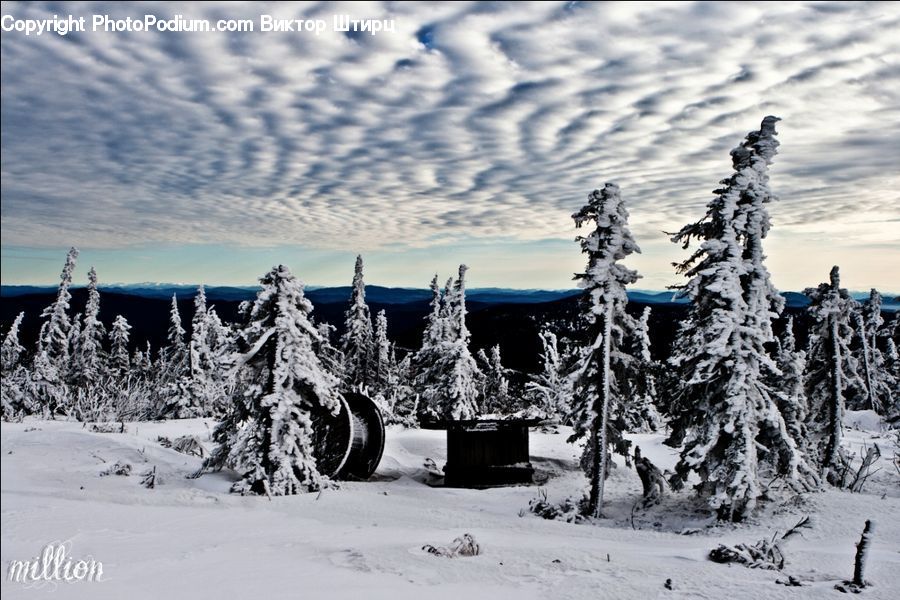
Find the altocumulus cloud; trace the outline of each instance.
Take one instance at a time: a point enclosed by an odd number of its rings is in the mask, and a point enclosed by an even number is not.
[[[617,180],[632,207],[633,229],[647,252],[666,243],[662,233],[695,218],[730,165],[727,152],[766,114],[780,115],[782,151],[773,170],[773,183],[782,200],[773,210],[781,241],[825,239],[844,248],[897,247],[900,177],[900,5],[893,3],[458,3],[385,3],[213,4],[82,4],[4,3],[3,12],[21,18],[45,18],[56,14],[206,18],[324,18],[346,13],[358,18],[394,19],[397,32],[376,34],[313,33],[78,33],[29,37],[13,32],[2,34],[2,207],[3,245],[35,247],[67,243],[110,249],[137,243],[271,245],[300,244],[329,250],[351,244],[358,250],[376,250],[388,243],[419,247],[472,239],[521,241],[572,238],[570,215],[592,188]]]

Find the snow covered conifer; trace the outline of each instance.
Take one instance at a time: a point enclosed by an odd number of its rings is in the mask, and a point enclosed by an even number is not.
[[[794,324],[793,317],[789,317],[785,325],[784,335],[777,342],[776,364],[779,372],[770,374],[773,380],[771,386],[774,393],[779,410],[785,422],[785,426],[799,448],[807,451],[808,441],[805,421],[807,417],[808,406],[804,384],[804,372],[806,368],[806,353],[802,350],[797,349],[793,328]]]
[[[428,405],[432,404],[431,397],[432,392],[436,390],[439,383],[439,376],[438,365],[442,345],[445,341],[444,311],[443,307],[444,301],[438,282],[438,275],[435,275],[431,282],[430,287],[432,294],[421,346],[410,361],[414,371],[413,380],[414,386],[426,399],[424,404]]]
[[[427,340],[430,345],[426,355],[432,361],[425,366],[427,386],[421,389],[422,401],[419,405],[420,418],[461,420],[474,418],[478,412],[478,401],[481,373],[469,348],[470,335],[466,323],[465,290],[465,275],[468,269],[467,265],[460,265],[458,279],[448,285],[440,306],[439,317],[432,325],[440,326],[440,333],[434,332],[440,341],[436,343]]]
[[[207,312],[207,305],[204,285],[200,285],[194,299],[194,314],[192,320],[192,329],[189,344],[189,368],[193,378],[203,379],[208,368],[211,350],[209,346],[209,316]]]
[[[0,386],[0,405],[2,409],[0,416],[4,419],[15,418],[24,412],[24,389],[27,379],[27,373],[22,360],[25,349],[19,341],[19,330],[24,317],[24,312],[20,312],[12,323],[0,347],[0,378],[3,382]]]
[[[77,373],[76,365],[79,353],[79,348],[81,333],[81,313],[76,313],[71,320],[68,335],[68,351],[69,359],[65,369],[60,370],[67,383],[71,383]]]
[[[316,353],[326,371],[336,377],[338,381],[343,381],[344,356],[340,349],[334,346],[331,342],[332,336],[336,330],[336,327],[326,322],[321,322],[316,325],[320,338],[316,341],[315,348]]]
[[[356,260],[349,308],[345,315],[345,331],[341,339],[341,349],[344,355],[344,384],[346,388],[364,387],[372,383],[373,330],[370,311],[365,299],[365,286],[363,276],[363,261],[361,255],[357,255]]]
[[[40,317],[48,319],[42,325],[39,338],[42,351],[46,354],[46,358],[56,369],[58,373],[66,373],[69,368],[69,335],[71,323],[68,313],[71,296],[69,291],[79,251],[73,247],[68,251],[65,264],[61,273],[57,296],[55,302],[43,310]]]
[[[168,332],[168,345],[162,350],[159,362],[157,393],[157,409],[161,418],[191,418],[202,415],[202,408],[196,402],[190,388],[190,360],[189,349],[184,337],[186,332],[183,328],[175,293],[173,295],[170,313],[170,326]]]
[[[484,366],[482,367],[483,377],[481,411],[488,414],[510,414],[515,411],[509,389],[509,382],[507,378],[507,370],[502,366],[500,348],[498,344],[490,348],[490,354],[485,353],[483,349],[479,351],[478,357]]]
[[[749,516],[763,492],[759,470],[784,477],[790,484],[808,486],[818,483],[786,427],[766,380],[766,373],[778,371],[764,344],[774,340],[771,323],[783,309],[783,300],[771,283],[761,246],[770,226],[766,205],[774,199],[768,185],[768,168],[777,150],[775,117],[765,117],[759,130],[749,133],[743,143],[731,152],[734,174],[722,181],[702,220],[684,227],[671,240],[687,248],[692,240],[700,241],[699,247],[677,270],[691,279],[679,289],[692,300],[689,316],[678,332],[670,361],[681,383],[673,403],[673,439],[687,436],[671,484],[679,489],[693,470],[701,477],[696,488],[718,512],[719,518],[737,521]]]
[[[233,398],[234,406],[213,433],[218,446],[206,464],[207,468],[232,467],[243,479],[232,488],[237,492],[273,495],[285,495],[317,490],[322,486],[322,477],[317,469],[314,454],[313,416],[325,413],[336,414],[340,409],[339,381],[324,368],[315,351],[315,346],[320,340],[320,334],[309,318],[313,306],[304,295],[303,286],[284,265],[278,265],[261,279],[262,287],[238,336],[239,355],[236,365],[239,392]]]
[[[117,315],[113,323],[110,334],[111,346],[109,361],[110,370],[116,377],[124,377],[128,372],[130,368],[129,351],[128,347],[129,345],[131,326],[123,315]]]
[[[60,372],[50,358],[46,350],[40,345],[35,355],[31,368],[28,372],[28,378],[25,383],[24,404],[27,412],[40,413],[44,419],[53,419],[60,412],[65,410],[68,406],[70,397],[69,390],[64,381]]]
[[[5,375],[16,369],[19,365],[25,349],[21,344],[19,340],[19,331],[25,314],[24,311],[19,313],[12,323],[0,347],[0,368]]]
[[[213,413],[215,405],[221,401],[222,392],[221,379],[216,375],[219,367],[215,350],[213,346],[217,332],[213,327],[217,327],[208,308],[204,286],[200,285],[194,299],[194,312],[188,350],[189,361],[188,388],[191,396],[190,405],[194,408],[197,415],[209,415]]]
[[[858,361],[861,367],[860,374],[865,385],[868,403],[866,408],[870,408],[882,415],[886,415],[895,401],[892,391],[891,375],[887,367],[886,361],[878,343],[879,333],[883,330],[884,320],[881,314],[883,299],[880,293],[875,289],[871,289],[869,297],[863,303],[859,312],[855,313],[856,331],[859,341],[858,354]]]
[[[886,407],[885,416],[889,423],[900,423],[900,356],[895,339],[898,333],[898,326],[900,326],[900,316],[895,314],[893,321],[893,326],[885,326],[879,333],[879,337],[883,337],[885,350],[883,355],[885,362],[884,367],[886,380],[890,388],[891,394],[891,403]],[[889,332],[893,330],[893,335]]]
[[[558,421],[571,411],[572,383],[566,372],[566,367],[560,353],[556,334],[549,330],[544,330],[538,334],[542,345],[542,351],[540,356],[542,368],[540,373],[535,376],[526,384],[525,389],[533,406],[551,420]]]
[[[629,432],[643,432],[656,431],[663,423],[656,406],[657,398],[657,375],[661,366],[652,359],[650,348],[649,320],[652,309],[648,306],[644,310],[640,319],[636,321],[631,337],[631,347],[628,362],[634,362],[630,366],[634,375],[623,380],[623,397],[630,399],[624,404],[622,417]]]
[[[574,431],[569,442],[588,436],[582,463],[590,482],[586,514],[593,517],[601,516],[605,482],[608,473],[610,444],[621,451],[624,445],[620,430],[614,427],[611,418],[620,409],[618,396],[621,373],[615,359],[622,355],[623,340],[633,325],[625,310],[627,302],[626,286],[638,280],[637,272],[623,266],[619,261],[640,250],[628,229],[628,213],[616,184],[607,183],[602,190],[595,190],[589,194],[587,204],[571,216],[578,228],[590,223],[592,229],[587,235],[576,238],[588,259],[585,272],[576,274],[575,279],[586,292],[586,321],[592,343],[584,352],[576,368],[575,389],[571,418]]]
[[[390,373],[390,357],[391,345],[387,335],[387,320],[385,311],[382,310],[377,313],[375,324],[372,357],[372,383],[375,393],[387,394],[388,390],[388,381]]]
[[[392,377],[392,394],[388,396],[388,401],[391,408],[393,422],[409,425],[414,424],[417,417],[419,396],[416,392],[413,360],[414,354],[408,354],[397,362],[395,354],[395,348],[392,344],[392,362],[396,363],[396,368]]]
[[[106,334],[105,327],[99,318],[100,302],[100,296],[97,287],[97,275],[93,265],[88,272],[88,297],[85,310],[83,324],[77,340],[76,354],[73,361],[73,377],[76,383],[83,386],[92,383],[96,383],[104,368],[104,360],[103,341]]]
[[[857,303],[840,284],[839,267],[835,266],[831,269],[829,282],[803,291],[812,300],[807,310],[812,320],[806,369],[806,392],[809,404],[807,426],[811,440],[809,452],[814,457],[828,482],[839,487],[843,487],[848,459],[841,445],[847,391],[862,387],[857,370],[857,363],[850,349],[853,332],[851,322]]]

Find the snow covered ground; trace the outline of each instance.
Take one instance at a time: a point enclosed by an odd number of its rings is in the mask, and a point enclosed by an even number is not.
[[[900,585],[900,476],[890,463],[895,447],[889,436],[875,432],[878,422],[859,412],[848,417],[847,443],[857,453],[863,444],[879,443],[885,458],[861,495],[830,490],[770,504],[753,522],[737,526],[718,526],[689,492],[669,496],[661,506],[631,514],[641,486],[635,472],[619,462],[607,486],[608,518],[592,525],[543,520],[525,511],[538,488],[521,486],[485,490],[443,489],[427,485],[426,456],[444,464],[444,432],[390,429],[385,456],[372,482],[341,484],[340,488],[310,495],[270,499],[229,495],[228,489],[235,476],[226,472],[186,480],[201,461],[160,446],[156,436],[198,435],[209,447],[210,420],[192,420],[128,424],[126,433],[93,433],[79,423],[35,421],[2,424],[2,598],[204,599],[209,598],[430,598],[516,598],[697,598],[844,598],[832,586],[851,576],[854,547],[867,517],[876,521],[876,531],[866,577],[875,584],[862,595],[869,598],[896,598]],[[103,581],[29,584],[7,581],[9,561],[33,559],[47,543],[66,540],[73,559],[92,558],[103,563]],[[712,563],[706,554],[720,543],[754,542],[786,529],[810,513],[814,526],[785,544],[787,563],[783,573]],[[535,466],[551,476],[544,486],[551,502],[580,494],[585,483],[565,433],[531,433],[531,452]],[[460,558],[439,558],[420,549],[424,544],[445,545],[467,531],[481,544],[481,556]],[[667,469],[674,464],[674,453],[661,444],[662,435],[630,435],[652,461]],[[162,482],[153,489],[142,487],[140,475],[155,465]],[[98,475],[117,461],[133,465],[131,476]],[[799,578],[803,587],[777,585],[789,575]],[[852,429],[852,422],[870,431]]]

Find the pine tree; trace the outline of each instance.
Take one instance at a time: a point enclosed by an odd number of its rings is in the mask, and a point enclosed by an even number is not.
[[[516,409],[513,405],[509,390],[509,381],[507,377],[507,370],[502,366],[500,349],[499,345],[495,345],[490,350],[489,356],[481,349],[477,355],[482,365],[482,371],[483,375],[481,409],[483,413],[500,415],[513,413]]]
[[[812,320],[805,380],[809,408],[807,426],[811,440],[810,453],[816,460],[828,483],[843,488],[849,460],[841,446],[846,397],[849,392],[863,387],[857,371],[857,363],[850,349],[853,332],[850,322],[858,304],[840,284],[839,267],[834,266],[830,273],[830,282],[803,291],[812,300],[807,310]]]
[[[365,286],[363,278],[363,262],[361,256],[357,256],[356,260],[349,308],[345,315],[345,332],[341,339],[341,349],[344,355],[345,362],[343,372],[344,378],[344,384],[347,389],[365,387],[372,383],[372,358],[373,330],[369,308],[365,300]]]
[[[60,282],[55,302],[43,310],[41,317],[46,319],[41,328],[39,338],[42,349],[48,361],[56,370],[58,375],[67,372],[69,368],[69,334],[71,323],[68,312],[71,295],[69,291],[79,251],[73,247],[68,251],[65,264],[60,277]]]
[[[103,341],[106,334],[105,327],[99,318],[100,302],[100,296],[97,287],[97,275],[93,265],[88,272],[88,297],[84,315],[83,326],[77,338],[77,349],[73,364],[73,378],[77,385],[85,386],[97,382],[103,371],[105,358],[103,348]]]
[[[765,377],[778,369],[764,346],[774,340],[771,323],[783,310],[783,299],[771,284],[761,244],[771,226],[766,206],[774,197],[768,188],[768,167],[777,151],[775,117],[765,117],[759,131],[751,132],[743,143],[731,152],[734,174],[723,181],[702,220],[684,227],[671,239],[687,248],[694,239],[701,245],[677,270],[691,279],[679,289],[691,299],[690,315],[678,332],[670,361],[681,384],[674,401],[673,439],[687,438],[671,482],[674,488],[680,488],[693,470],[700,476],[697,489],[717,511],[720,518],[737,521],[749,515],[764,492],[760,482],[760,469],[782,475],[790,484],[808,486],[818,483],[785,426]]]
[[[111,348],[109,359],[110,369],[111,373],[116,377],[124,377],[130,369],[129,350],[130,332],[132,328],[125,317],[121,315],[117,315],[113,323],[110,334]]]
[[[24,316],[24,312],[20,312],[12,323],[0,347],[0,379],[2,383],[0,387],[0,418],[8,420],[17,418],[25,412],[25,392],[24,387],[29,377],[23,363],[24,348],[19,341],[19,332]]]
[[[239,391],[233,398],[234,406],[213,434],[218,446],[206,464],[207,468],[231,467],[242,475],[242,480],[233,488],[236,492],[275,495],[284,495],[319,489],[324,481],[315,462],[313,418],[324,413],[336,414],[339,410],[339,381],[325,370],[315,351],[321,335],[308,318],[313,306],[304,295],[303,286],[286,267],[279,265],[261,279],[262,288],[238,337],[240,356],[236,366]]]
[[[592,343],[585,351],[576,369],[575,391],[571,418],[574,432],[569,441],[573,442],[583,437],[589,437],[581,463],[591,481],[585,513],[593,517],[601,516],[605,483],[608,472],[610,444],[620,451],[627,448],[619,430],[613,426],[613,416],[620,410],[619,385],[623,374],[617,359],[622,356],[623,339],[633,327],[632,319],[624,312],[627,301],[626,286],[638,280],[638,273],[618,263],[639,250],[628,228],[628,212],[621,198],[618,186],[608,182],[602,190],[595,190],[589,195],[587,204],[571,216],[578,228],[590,223],[593,229],[588,235],[576,238],[588,259],[586,271],[575,275],[575,279],[586,292],[587,311],[585,318]]]
[[[533,406],[549,420],[554,421],[561,421],[571,410],[572,386],[571,379],[567,376],[565,364],[558,347],[557,335],[548,329],[538,334],[542,345],[541,361],[542,371],[526,384],[526,392]]]

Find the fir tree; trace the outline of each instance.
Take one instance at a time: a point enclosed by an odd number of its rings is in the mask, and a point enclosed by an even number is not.
[[[344,356],[340,349],[334,346],[331,342],[332,337],[336,331],[336,327],[326,322],[323,322],[316,325],[319,334],[319,338],[315,343],[315,351],[326,371],[330,373],[340,381],[344,380],[343,373],[343,369],[345,361]]]
[[[207,382],[207,397],[210,404],[206,407],[215,416],[221,415],[228,408],[227,389],[230,384],[231,362],[235,352],[235,348],[232,329],[222,321],[213,305],[207,309],[208,325],[208,345],[209,351],[206,376]]]
[[[173,294],[170,312],[170,326],[168,332],[168,345],[163,349],[159,363],[157,389],[158,396],[156,402],[161,418],[190,418],[202,415],[202,408],[197,405],[190,389],[190,358],[188,346],[184,339],[185,333],[182,324],[176,296]]]
[[[662,420],[657,409],[657,375],[661,367],[652,358],[650,350],[649,320],[651,313],[651,307],[645,307],[640,319],[636,321],[631,338],[631,348],[626,359],[634,375],[623,380],[623,396],[631,400],[624,405],[622,417],[628,431],[635,432],[644,432],[657,431],[662,424]]]
[[[390,371],[391,366],[390,359],[391,345],[387,335],[387,320],[385,311],[382,310],[377,313],[374,329],[374,333],[372,357],[372,383],[375,393],[386,395],[388,391]]]
[[[81,322],[82,316],[80,312],[73,316],[68,333],[68,352],[69,360],[64,369],[59,370],[68,384],[74,382],[77,372],[77,363],[79,355],[79,349],[81,333]]]
[[[25,398],[24,389],[28,376],[22,360],[25,350],[19,340],[19,332],[24,316],[24,312],[20,312],[12,323],[0,347],[0,379],[2,383],[0,387],[0,407],[2,411],[0,415],[4,420],[18,418],[25,410]]]
[[[40,413],[44,419],[53,419],[61,411],[65,410],[69,404],[70,394],[59,370],[40,342],[31,367],[28,373],[28,378],[25,382],[25,387],[23,397],[26,411],[32,413]]]
[[[392,374],[392,392],[388,399],[391,410],[393,422],[410,426],[414,425],[417,417],[419,396],[416,392],[413,362],[414,354],[408,354],[398,361],[395,355],[396,348],[392,343],[391,356],[391,362],[397,365]]]
[[[489,355],[482,350],[478,351],[478,357],[483,366],[482,371],[483,375],[481,408],[482,412],[489,414],[512,414],[515,410],[509,390],[509,381],[507,377],[507,370],[502,366],[500,348],[498,344],[490,349]]]
[[[764,492],[760,480],[760,469],[782,475],[789,483],[807,486],[817,483],[785,424],[766,380],[767,373],[778,371],[764,345],[774,340],[771,323],[783,309],[783,300],[771,283],[765,264],[762,244],[770,225],[766,205],[774,199],[768,187],[768,168],[777,150],[775,117],[765,117],[759,131],[751,132],[743,143],[731,152],[735,174],[721,182],[703,220],[683,227],[671,240],[686,247],[695,239],[701,245],[677,270],[691,279],[679,289],[691,299],[690,315],[678,332],[670,362],[682,384],[676,392],[672,439],[687,438],[671,482],[674,488],[680,488],[693,470],[701,477],[697,489],[717,511],[720,518],[738,521],[749,515]]]
[[[437,403],[431,395],[438,390],[440,383],[440,373],[438,368],[442,345],[445,341],[444,311],[443,307],[444,301],[438,282],[438,275],[436,274],[430,284],[432,295],[423,335],[421,347],[411,360],[414,387],[423,399],[422,406],[431,406]]]
[[[372,356],[373,330],[369,308],[365,300],[365,286],[363,278],[363,262],[361,256],[357,256],[356,260],[349,308],[345,315],[345,332],[341,339],[341,349],[344,355],[344,384],[347,389],[357,387],[366,387],[372,383]]]
[[[470,334],[466,325],[465,284],[466,265],[460,265],[458,279],[448,285],[440,304],[439,316],[426,330],[426,336],[434,335],[439,341],[435,344],[433,339],[423,340],[422,359],[428,360],[421,381],[427,382],[421,389],[421,401],[418,407],[421,419],[431,420],[437,419],[461,420],[474,418],[478,412],[477,403],[481,373],[469,348]]]
[[[805,423],[808,411],[808,406],[804,384],[804,374],[806,367],[806,353],[802,350],[797,349],[793,330],[794,326],[793,317],[788,317],[782,337],[778,340],[776,361],[778,372],[772,373],[770,386],[774,393],[778,408],[785,422],[786,428],[798,447],[806,451],[808,450],[808,437]]]
[[[242,475],[242,480],[233,488],[236,492],[275,495],[284,495],[320,489],[323,481],[313,454],[315,434],[312,419],[324,413],[336,414],[339,410],[338,380],[325,370],[315,351],[321,335],[308,318],[313,306],[304,296],[303,287],[286,266],[277,266],[261,279],[262,287],[248,316],[248,322],[238,334],[239,358],[235,367],[240,390],[233,398],[234,406],[213,434],[218,446],[206,464],[207,468],[231,467]]]
[[[50,364],[55,368],[58,374],[65,373],[69,368],[69,334],[71,323],[68,312],[71,295],[69,291],[79,251],[73,247],[68,251],[65,264],[60,277],[60,281],[55,302],[41,312],[41,317],[46,319],[41,328],[39,337],[41,348]]]
[[[557,422],[564,418],[571,410],[572,385],[571,379],[567,376],[565,364],[558,347],[558,338],[551,330],[546,330],[538,334],[543,348],[540,356],[542,368],[540,373],[533,377],[526,385],[526,392],[534,407],[548,419]]]
[[[152,378],[153,374],[154,365],[152,357],[152,350],[150,342],[148,340],[143,351],[136,349],[134,358],[131,364],[136,376],[140,378],[148,381]]]
[[[575,391],[571,418],[574,430],[569,442],[588,436],[582,463],[590,480],[588,499],[585,511],[589,516],[599,517],[602,511],[605,481],[608,473],[610,444],[620,451],[628,451],[620,430],[613,426],[613,417],[620,409],[619,386],[622,373],[620,357],[624,338],[634,325],[624,309],[627,303],[626,286],[639,278],[637,272],[623,266],[618,262],[640,250],[628,230],[628,215],[617,185],[608,182],[602,190],[595,190],[589,195],[587,204],[572,216],[578,228],[590,223],[593,231],[577,238],[582,250],[589,257],[585,273],[575,274],[575,279],[586,292],[587,311],[585,317],[592,343],[585,351],[576,369]]]
[[[123,315],[117,315],[113,323],[110,334],[111,348],[109,359],[110,367],[111,372],[117,377],[124,377],[128,372],[130,368],[129,351],[129,346],[131,326]]]
[[[198,415],[212,415],[214,405],[220,400],[222,391],[216,376],[217,366],[215,352],[212,345],[215,333],[212,329],[213,325],[207,304],[204,286],[200,285],[194,299],[194,314],[192,318],[191,334],[188,346],[188,388],[190,395],[190,404],[192,411]]]
[[[825,479],[833,485],[843,487],[849,459],[841,446],[842,438],[842,422],[846,404],[846,395],[854,389],[862,387],[857,370],[857,363],[850,349],[853,332],[851,322],[857,303],[840,284],[839,267],[834,266],[830,273],[830,282],[803,291],[812,301],[807,309],[812,321],[810,332],[805,384],[809,407],[807,426],[811,440],[809,453],[816,459]]]
[[[882,314],[882,295],[875,289],[871,289],[869,297],[863,304],[859,312],[855,313],[856,330],[859,341],[858,357],[868,402],[867,407],[885,416],[895,401],[893,397],[891,375],[887,367],[887,363],[878,343],[879,332],[883,330],[884,322]]]
[[[0,367],[4,376],[12,372],[20,365],[25,349],[21,344],[19,340],[19,331],[25,314],[24,311],[19,313],[12,323],[0,347]]]
[[[97,287],[97,275],[93,265],[88,272],[88,297],[84,315],[83,326],[78,336],[76,356],[73,362],[73,377],[76,383],[83,386],[95,383],[102,374],[104,363],[103,341],[106,334],[105,327],[99,318],[100,302],[100,296]]]

